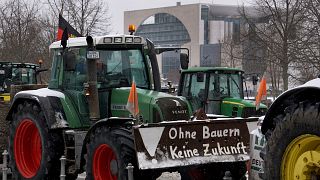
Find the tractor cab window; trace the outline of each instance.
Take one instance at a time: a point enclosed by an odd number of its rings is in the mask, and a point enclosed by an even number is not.
[[[189,92],[190,80],[190,78],[191,74],[184,74],[183,80],[183,84],[182,88],[183,86],[182,92],[182,96],[187,97]]]
[[[194,110],[196,110],[202,107],[202,103],[204,102],[205,98],[205,93],[206,77],[205,73],[195,73],[191,75],[190,93],[189,96],[188,96],[191,101],[192,105],[193,108],[194,106]]]
[[[240,87],[242,84],[242,80],[241,75],[237,74],[231,74],[230,77],[230,96],[236,98],[242,98],[242,92],[243,94],[241,87]]]
[[[70,56],[72,58],[64,60],[64,70],[63,85],[65,89],[74,90],[79,90],[79,91],[83,90],[83,85],[87,80],[87,74],[86,55],[86,48],[73,48],[69,50]]]
[[[149,88],[149,82],[147,77],[146,66],[142,55],[141,50],[136,49],[134,50],[100,50],[100,58],[98,61],[98,71],[97,78],[101,88],[116,87],[129,87],[134,79],[137,87],[144,88]]]
[[[229,92],[228,85],[229,84],[228,81],[228,75],[226,74],[219,74],[219,78],[220,88],[219,86],[220,90],[219,88],[220,92],[220,96],[228,96]]]
[[[215,72],[217,73],[211,73],[210,75],[209,88],[209,97],[208,95],[209,100],[213,100],[225,97],[241,98],[243,96],[242,89],[242,84],[241,73],[239,74],[235,74],[221,73]]]
[[[208,99],[211,100],[216,100],[220,99],[221,95],[220,94],[220,90],[219,86],[218,81],[214,73],[211,73],[210,76],[209,84],[209,88]]]
[[[36,69],[29,68],[13,67],[12,70],[12,82],[15,84],[34,84],[36,83],[35,70]]]

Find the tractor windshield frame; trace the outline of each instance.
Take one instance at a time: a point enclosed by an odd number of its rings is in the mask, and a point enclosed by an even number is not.
[[[222,99],[227,97],[230,98],[244,99],[243,84],[242,78],[242,74],[239,70],[239,72],[221,71],[214,71],[216,72],[212,72],[208,73],[209,78],[208,83],[206,87],[208,90],[208,97],[207,97],[209,101],[212,100]]]
[[[123,87],[130,87],[134,78],[137,88],[147,89],[151,88],[149,73],[150,68],[145,54],[144,53],[143,45],[134,45],[122,44],[120,45],[97,45],[95,50],[99,52],[100,57],[97,61],[97,83],[99,89],[103,89]],[[53,49],[53,62],[51,76],[51,81],[48,88],[57,89],[83,90],[84,86],[83,85],[87,80],[88,75],[87,70],[87,59],[86,55],[87,51],[87,46],[80,46],[78,47],[69,47],[67,52],[71,52],[74,56],[74,63],[69,63],[68,69],[64,66],[65,63],[62,57],[62,49]],[[133,73],[132,69],[135,69]]]

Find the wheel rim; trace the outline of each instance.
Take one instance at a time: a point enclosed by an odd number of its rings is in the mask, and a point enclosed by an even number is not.
[[[103,144],[99,146],[95,151],[93,159],[93,171],[94,179],[97,180],[117,180],[118,176],[117,175],[117,165],[116,156],[112,149],[106,144]]]
[[[305,134],[307,135],[302,135],[294,139],[289,145],[286,149],[282,159],[281,168],[281,176],[282,180],[290,180],[313,179],[320,179],[320,137],[315,135]]]
[[[18,169],[22,176],[26,178],[31,178],[35,176],[39,170],[42,156],[42,150],[41,139],[39,131],[35,123],[29,119],[23,119],[19,124],[16,130],[15,136],[14,139],[14,151],[15,161]]]

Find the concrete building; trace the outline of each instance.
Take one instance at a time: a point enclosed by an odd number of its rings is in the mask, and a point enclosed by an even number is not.
[[[136,25],[137,29],[136,35],[140,35],[151,40],[158,46],[173,46],[186,47],[190,49],[190,62],[189,66],[224,66],[239,67],[250,73],[262,73],[266,67],[261,66],[263,52],[254,51],[254,44],[248,40],[240,42],[241,31],[246,30],[247,25],[243,24],[237,6],[232,6],[205,4],[196,4],[182,5],[178,1],[176,6],[159,8],[148,9],[129,11],[124,12],[124,32],[128,32],[127,27],[131,24]],[[165,79],[169,77],[176,81],[175,75],[179,72],[180,67],[179,58],[179,54],[174,52],[168,52],[162,55],[159,62],[160,71]],[[253,61],[257,65],[252,65]],[[245,54],[240,57],[240,54]]]

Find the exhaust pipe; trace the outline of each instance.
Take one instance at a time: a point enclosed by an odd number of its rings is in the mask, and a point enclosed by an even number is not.
[[[93,39],[91,36],[87,36],[86,40],[87,42],[88,47],[87,52],[87,65],[88,79],[87,83],[84,84],[85,94],[87,97],[89,109],[90,120],[95,121],[100,119],[99,99],[98,95],[97,80],[97,59],[99,59],[99,52],[95,51],[93,50],[95,50],[93,46]]]

